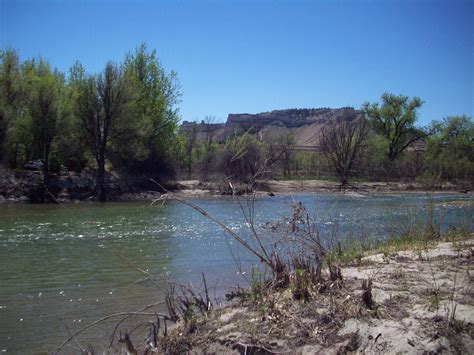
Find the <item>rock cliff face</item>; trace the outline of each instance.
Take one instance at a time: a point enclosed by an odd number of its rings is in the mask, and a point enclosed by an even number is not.
[[[333,109],[329,108],[307,109],[298,109],[276,110],[269,112],[254,114],[242,113],[244,114],[229,114],[226,123],[206,125],[205,123],[191,123],[184,120],[181,129],[186,132],[196,131],[197,139],[202,139],[210,135],[214,141],[223,142],[234,134],[249,131],[256,134],[262,139],[269,135],[290,132],[294,135],[296,143],[296,147],[300,149],[307,149],[316,148],[318,144],[319,133],[323,125],[329,121],[338,118],[345,120],[351,121],[362,116],[362,112],[350,107]]]
[[[324,124],[329,120],[338,117],[342,117],[348,120],[352,120],[362,113],[349,107],[345,108],[333,109],[328,108],[310,109],[296,109],[278,110],[256,114],[229,114],[227,121],[227,125],[235,125],[244,128],[249,128],[261,129],[267,125],[271,125],[289,128],[297,128],[305,125],[314,124]]]

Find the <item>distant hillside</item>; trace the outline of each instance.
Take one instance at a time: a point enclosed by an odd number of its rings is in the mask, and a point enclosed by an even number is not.
[[[362,112],[350,107],[333,109],[329,108],[307,109],[295,109],[277,110],[255,114],[241,113],[243,114],[228,114],[227,123],[206,125],[204,122],[200,123],[196,123],[184,121],[180,129],[186,132],[190,132],[195,128],[198,139],[204,139],[208,133],[211,135],[214,141],[223,142],[233,135],[247,131],[257,134],[260,139],[265,139],[266,136],[273,134],[292,132],[295,138],[297,148],[305,150],[317,147],[321,128],[325,123],[336,118],[340,118],[350,121],[362,116]]]

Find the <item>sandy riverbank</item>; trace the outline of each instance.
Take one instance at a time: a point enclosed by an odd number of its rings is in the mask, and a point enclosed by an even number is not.
[[[439,193],[469,193],[469,191],[448,183],[444,185],[439,189],[428,189],[421,184],[415,183],[389,182],[371,182],[357,183],[341,191],[339,183],[326,180],[262,180],[256,182],[254,192],[259,195],[263,195],[301,193],[338,193],[342,192],[371,193],[418,193],[422,192]],[[226,182],[202,182],[198,180],[179,180],[176,185],[179,188],[175,192],[183,196],[191,196],[200,197],[218,195],[228,195],[232,193],[231,189]],[[244,189],[240,187],[240,192]]]
[[[332,354],[349,352],[366,353],[470,353],[474,347],[474,312],[473,275],[474,238],[462,241],[440,243],[435,248],[401,251],[387,255],[381,254],[368,256],[362,259],[359,265],[342,267],[343,285],[330,285],[322,292],[317,292],[307,301],[295,301],[289,290],[270,293],[258,302],[245,300],[214,311],[196,321],[191,332],[186,324],[178,325],[169,339],[173,348],[179,351],[192,351],[192,353],[303,354],[321,353]],[[362,300],[362,280],[371,280],[373,305],[369,308]]]

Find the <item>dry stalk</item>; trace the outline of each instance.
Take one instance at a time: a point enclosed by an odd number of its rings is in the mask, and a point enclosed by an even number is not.
[[[59,346],[53,354],[58,354],[61,349],[74,338],[86,330],[96,325],[105,321],[113,318],[134,315],[139,315],[154,316],[158,317],[162,319],[171,320],[168,315],[163,314],[155,312],[144,312],[139,311],[135,312],[121,312],[109,315],[101,318],[91,323],[76,331]]]
[[[180,197],[173,193],[168,191],[166,194],[164,194],[159,198],[153,201],[151,205],[155,204],[157,202],[164,202],[172,200],[182,203],[182,204],[192,208],[206,218],[217,224],[219,226],[227,233],[238,242],[252,254],[256,256],[261,262],[267,264],[271,269],[272,267],[271,261],[266,257],[266,255],[261,253],[251,246],[251,245],[228,226],[204,210],[204,209],[197,205]]]

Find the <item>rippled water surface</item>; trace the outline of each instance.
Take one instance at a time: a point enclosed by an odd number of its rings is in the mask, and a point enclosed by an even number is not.
[[[166,278],[199,284],[202,272],[218,297],[226,287],[236,282],[245,283],[245,276],[239,275],[233,256],[240,260],[247,271],[255,260],[233,242],[215,225],[188,207],[175,203],[152,207],[146,202],[43,205],[12,204],[0,206],[0,351],[8,353],[52,352],[70,333],[99,318],[117,312],[134,311],[146,305],[162,300]],[[402,225],[407,216],[420,215],[417,209],[431,200],[437,218],[445,227],[465,222],[472,228],[473,208],[460,203],[447,202],[469,200],[468,195],[370,195],[305,195],[257,198],[255,207],[258,224],[290,215],[292,202],[302,201],[317,221],[323,234],[329,234],[337,225],[339,235],[356,237],[361,234],[382,239],[389,234],[387,224],[392,219]],[[230,198],[194,199],[193,201],[245,237],[247,229],[238,201]],[[99,350],[106,344],[114,322],[110,322],[83,334],[81,345],[93,344]],[[75,352],[72,347],[65,352]],[[154,276],[147,279],[147,273]]]

